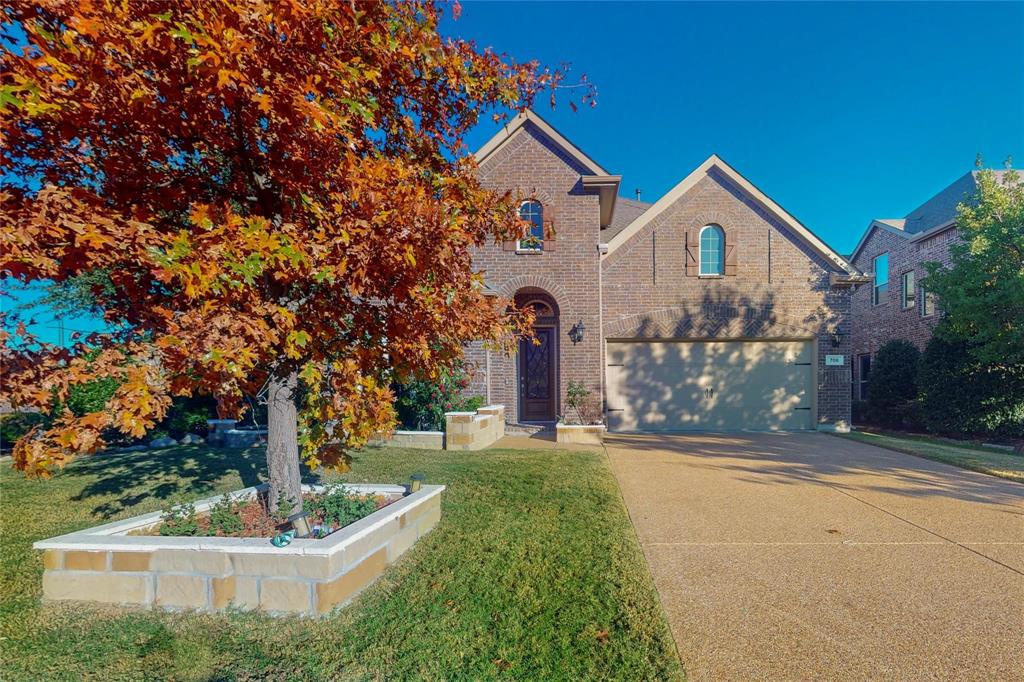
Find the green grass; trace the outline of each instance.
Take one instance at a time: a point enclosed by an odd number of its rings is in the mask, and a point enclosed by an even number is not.
[[[880,433],[856,431],[846,434],[836,434],[841,437],[949,464],[963,468],[1012,480],[1024,482],[1024,456],[995,448],[987,448],[980,446],[962,445],[924,436],[896,435]]]
[[[99,456],[75,463],[51,481],[26,481],[7,464],[0,465],[2,544],[0,555],[0,676],[5,680],[298,680],[302,679],[477,680],[681,679],[683,674],[650,576],[604,456],[600,453],[496,450],[468,454],[373,448],[357,455],[348,481],[401,482],[415,472],[425,472],[428,482],[446,482],[442,522],[348,608],[321,620],[275,619],[257,614],[188,614],[40,603],[41,558],[30,546],[36,540],[164,507],[178,495],[193,498],[253,484],[262,473],[262,452],[179,447],[161,451]]]

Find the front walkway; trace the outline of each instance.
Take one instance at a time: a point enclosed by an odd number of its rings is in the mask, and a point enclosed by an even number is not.
[[[667,612],[683,662],[691,679],[937,679],[1024,680],[1024,485],[826,435],[808,434],[758,434],[610,436],[605,444]]]

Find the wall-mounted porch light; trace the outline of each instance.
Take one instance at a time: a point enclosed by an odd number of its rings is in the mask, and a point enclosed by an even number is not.
[[[837,330],[832,332],[831,333],[831,339],[833,347],[837,347],[841,346],[843,339],[843,335]]]
[[[569,330],[568,335],[574,346],[575,345],[582,341],[584,336],[585,326],[582,320],[580,320]]]

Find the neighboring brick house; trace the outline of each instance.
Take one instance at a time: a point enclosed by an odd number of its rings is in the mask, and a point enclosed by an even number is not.
[[[957,205],[976,193],[977,170],[964,175],[902,219],[876,219],[871,222],[850,258],[852,264],[872,279],[867,285],[857,287],[852,297],[853,331],[853,396],[855,400],[866,400],[871,361],[880,347],[890,340],[905,339],[923,349],[938,318],[936,300],[921,284],[927,274],[924,264],[930,261],[950,265],[949,246],[959,239],[954,222]]]
[[[620,176],[611,175],[531,111],[511,121],[476,154],[483,184],[522,196],[520,215],[532,224],[531,236],[517,242],[489,245],[474,252],[474,262],[495,294],[535,308],[537,343],[523,341],[513,358],[472,345],[466,354],[474,369],[471,391],[486,396],[488,402],[504,404],[509,422],[550,422],[563,413],[568,382],[583,382],[602,402],[610,429],[623,431],[847,428],[850,415],[850,291],[863,278],[850,264],[718,157],[712,156],[653,205],[617,197]]]

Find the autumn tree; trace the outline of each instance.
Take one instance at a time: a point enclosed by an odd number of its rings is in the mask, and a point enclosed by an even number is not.
[[[139,436],[165,415],[171,395],[212,394],[226,415],[239,415],[243,395],[265,394],[268,405],[270,498],[300,500],[299,450],[309,466],[345,467],[345,450],[394,425],[392,381],[433,376],[453,366],[467,340],[478,338],[502,345],[524,329],[524,318],[484,295],[480,276],[471,270],[470,249],[490,239],[508,239],[520,230],[513,197],[482,189],[462,139],[484,112],[518,110],[561,83],[564,73],[514,61],[438,33],[441,8],[431,0],[383,3],[342,0],[81,2],[42,0],[5,9],[0,154],[4,177],[17,179],[3,190],[0,272],[5,280],[62,282],[96,271],[110,277],[93,290],[104,316],[123,324],[115,334],[95,335],[70,349],[48,347],[21,330],[3,335],[4,395],[16,405],[48,406],[65,398],[70,386],[105,376],[117,378],[119,386],[103,410],[79,416],[67,411],[48,429],[36,428],[16,443],[14,465],[35,476],[100,447],[105,428]]]

